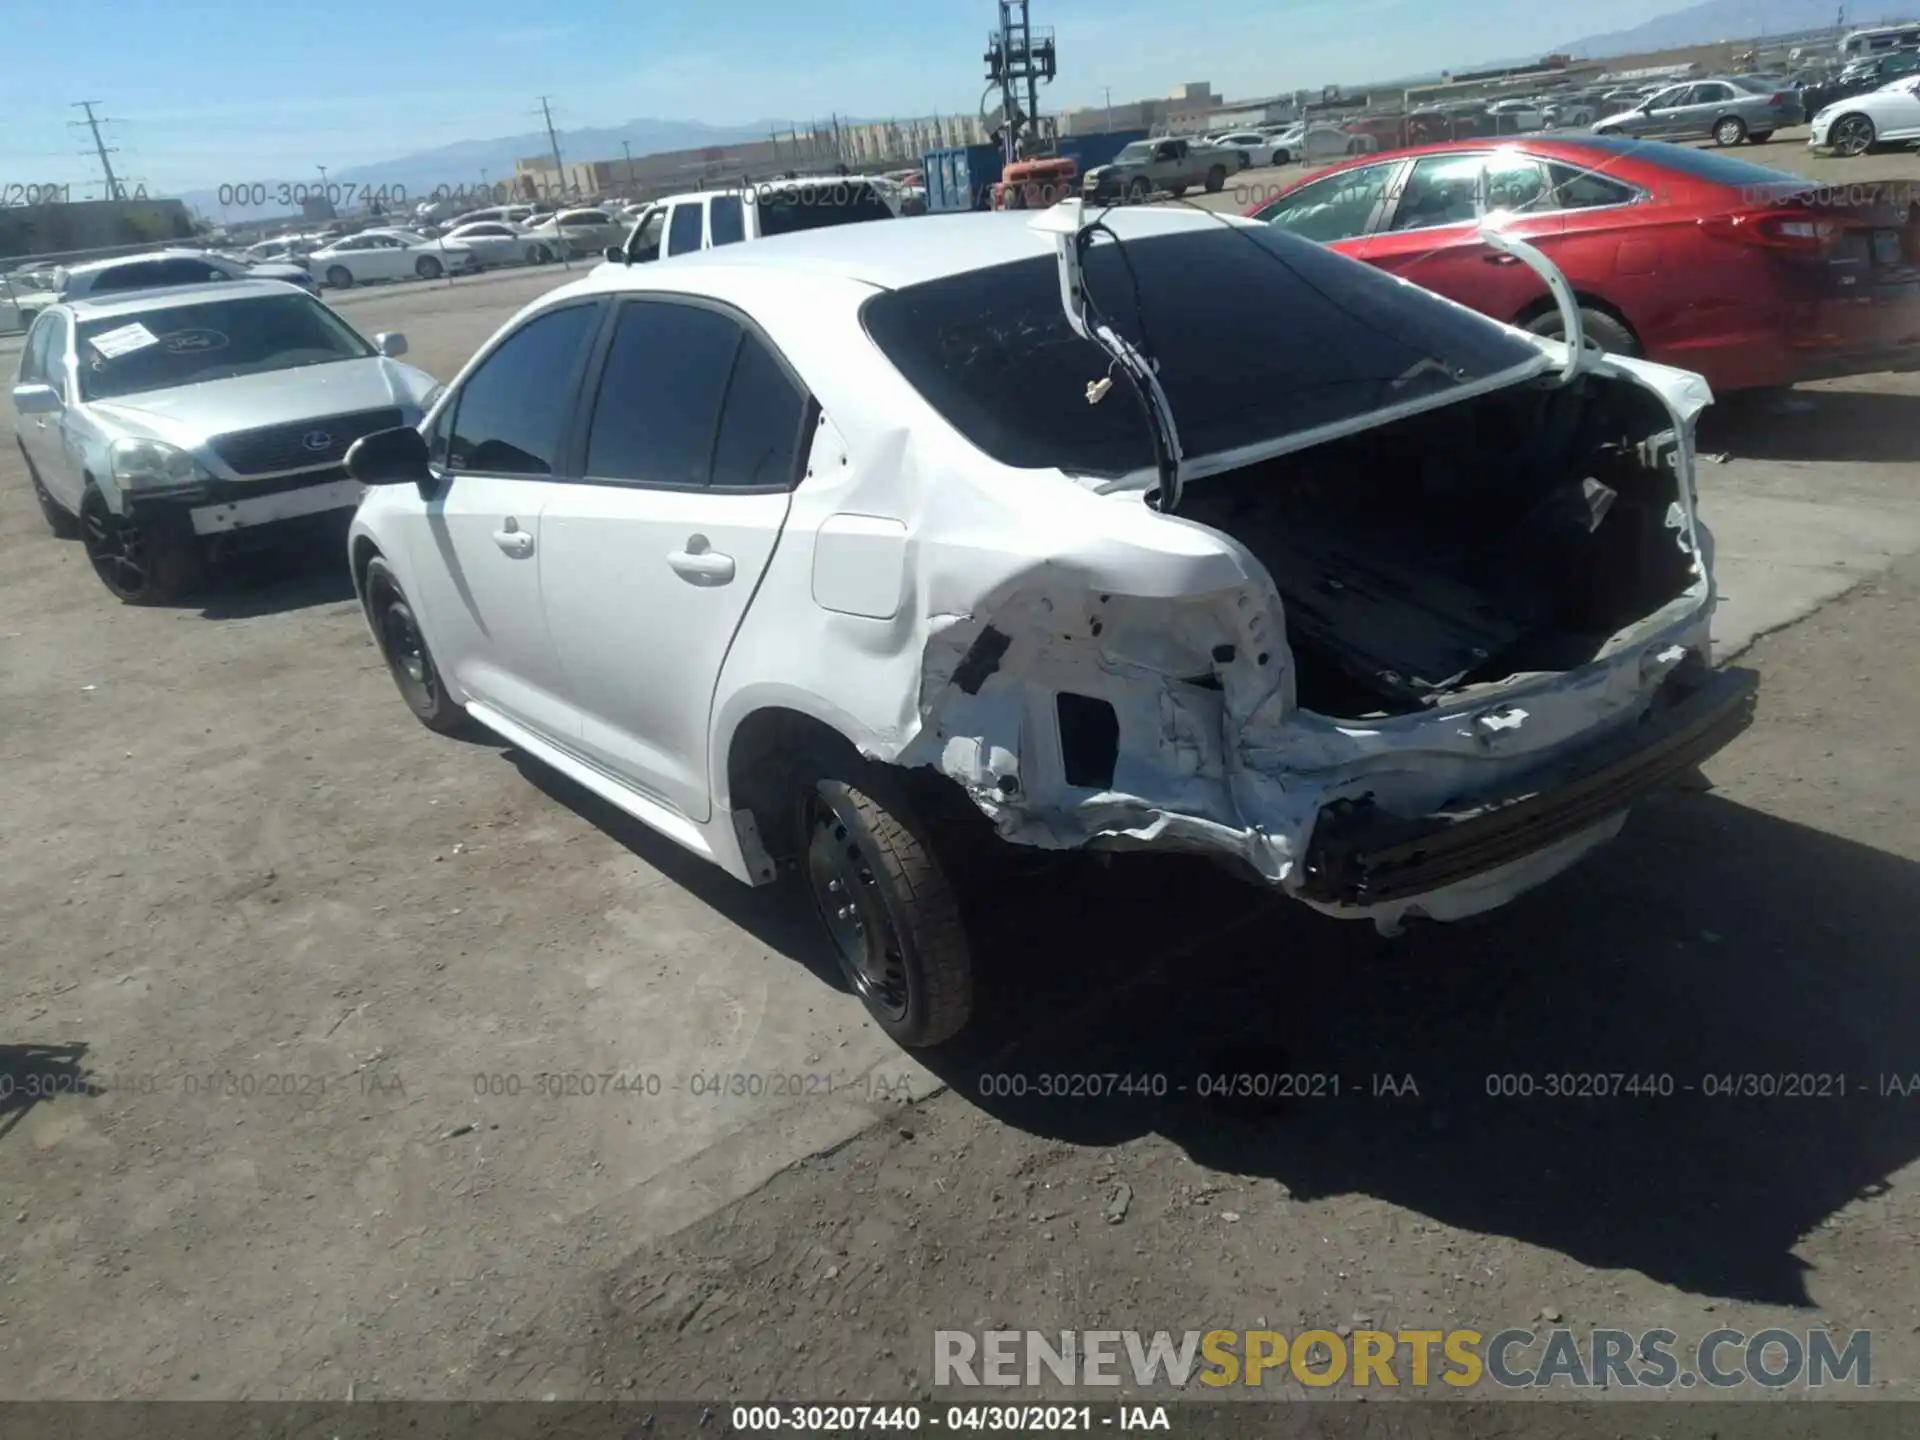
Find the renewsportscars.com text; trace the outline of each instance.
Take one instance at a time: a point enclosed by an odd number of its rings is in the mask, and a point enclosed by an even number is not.
[[[1840,1336],[1823,1329],[1714,1330],[1692,1343],[1665,1329],[1554,1329],[1351,1331],[1308,1329],[1290,1335],[1272,1330],[1155,1331],[936,1331],[932,1382],[937,1386],[1151,1386],[1256,1387],[1293,1381],[1309,1387],[1470,1387],[1486,1382],[1509,1389],[1726,1389],[1752,1384],[1773,1389],[1871,1385],[1871,1334],[1861,1329]]]

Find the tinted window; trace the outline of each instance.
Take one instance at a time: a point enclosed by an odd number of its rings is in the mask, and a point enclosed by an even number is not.
[[[665,209],[655,209],[647,213],[637,226],[627,248],[629,257],[635,260],[647,260],[657,258],[665,220]]]
[[[1385,191],[1389,180],[1399,167],[1395,163],[1361,167],[1310,183],[1279,198],[1258,217],[1291,234],[1323,244],[1362,235]]]
[[[39,352],[40,378],[54,387],[64,400],[68,398],[68,384],[64,368],[64,354],[68,330],[68,321],[64,316],[56,314],[48,318]]]
[[[90,293],[105,293],[174,285],[203,283],[227,279],[225,273],[205,261],[180,258],[146,262],[116,267],[95,276]]]
[[[757,196],[760,234],[764,237],[849,223],[896,218],[872,186],[863,181],[843,181],[761,190]]]
[[[710,202],[708,222],[711,234],[711,242],[715,246],[739,242],[744,239],[743,205],[739,195],[716,195]]]
[[[1085,256],[1088,288],[1117,330],[1155,355],[1188,454],[1205,455],[1351,418],[1540,360],[1534,347],[1485,321],[1373,268],[1269,227],[1236,226],[1128,240],[1124,253],[1139,281],[1139,307],[1116,245],[1096,242]],[[1129,473],[1154,463],[1144,412],[1123,377],[1100,405],[1087,404],[1086,389],[1114,369],[1106,351],[1072,333],[1062,309],[1055,260],[1041,256],[886,292],[865,303],[862,316],[873,339],[928,402],[979,448],[1004,464],[1108,475]]]
[[[700,248],[702,236],[703,208],[701,202],[682,202],[675,206],[672,213],[667,251],[670,256],[691,252]]]
[[[1394,212],[1390,229],[1398,231],[1473,222],[1477,217],[1477,190],[1481,170],[1492,158],[1486,154],[1428,156],[1415,163]]]
[[[25,383],[45,380],[50,363],[51,337],[54,331],[56,317],[49,315],[36,322],[23,349],[18,372],[18,381]]]
[[[744,334],[728,387],[713,464],[712,485],[722,488],[788,486],[794,480],[799,433],[805,409],[805,397],[757,336]]]
[[[643,301],[623,305],[598,390],[589,432],[586,474],[595,479],[617,479],[678,486],[705,486],[712,471],[716,434],[728,380],[743,333],[738,323],[716,310],[669,302]]]
[[[1631,187],[1570,165],[1549,162],[1547,168],[1554,188],[1546,209],[1574,209],[1625,204],[1633,201],[1637,192]]]
[[[563,425],[569,410],[572,372],[597,320],[598,308],[589,304],[548,312],[526,323],[495,350],[463,385],[449,442],[449,468],[501,474],[547,475],[553,472]]]

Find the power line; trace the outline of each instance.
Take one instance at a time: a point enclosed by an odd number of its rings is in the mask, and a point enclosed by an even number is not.
[[[569,190],[567,183],[559,144],[550,112],[549,97],[540,96],[541,110],[548,136],[557,179],[562,188],[563,194]]]
[[[93,106],[103,102],[93,101],[74,102],[73,108],[83,108],[87,114],[84,122],[68,122],[76,126],[84,123],[91,132],[96,152],[105,176],[107,200],[122,199],[122,188],[115,176],[109,158],[110,151],[105,145],[100,132],[100,122],[93,112]]]

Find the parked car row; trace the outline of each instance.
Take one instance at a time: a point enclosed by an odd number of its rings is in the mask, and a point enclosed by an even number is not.
[[[789,881],[809,899],[848,981],[886,1032],[908,1047],[952,1039],[985,1004],[960,879],[1004,846],[1204,853],[1325,913],[1380,925],[1471,916],[1543,883],[1616,834],[1634,803],[1729,742],[1751,715],[1752,677],[1710,669],[1711,553],[1684,440],[1708,395],[1693,377],[1580,344],[1585,311],[1560,315],[1569,343],[1492,322],[1277,225],[1174,207],[994,214],[923,218],[904,232],[873,185],[816,181],[673,197],[647,207],[611,260],[517,313],[444,387],[404,362],[403,336],[366,338],[309,293],[258,278],[61,300],[35,320],[12,395],[29,476],[50,526],[78,538],[103,585],[132,604],[187,594],[211,554],[279,526],[350,519],[346,557],[369,631],[411,713],[436,732],[480,724],[750,886]],[[1135,387],[1140,403],[1093,403],[1101,376]],[[1550,265],[1516,240],[1514,277]]]

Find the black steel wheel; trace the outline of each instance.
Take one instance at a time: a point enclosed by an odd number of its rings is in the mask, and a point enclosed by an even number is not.
[[[1223,166],[1216,165],[1209,170],[1205,178],[1205,190],[1209,193],[1217,193],[1223,189],[1227,178],[1227,172]]]
[[[92,568],[108,590],[125,603],[139,605],[164,604],[183,597],[200,581],[203,571],[197,543],[193,537],[158,530],[132,517],[114,514],[98,489],[88,488],[79,513],[80,538]]]
[[[78,518],[59,504],[45,486],[23,444],[20,451],[28,473],[29,481],[37,503],[49,528],[57,539],[74,539],[81,533]]]
[[[1836,154],[1851,158],[1865,154],[1876,141],[1876,131],[1873,121],[1865,114],[1851,113],[1836,119],[1829,132],[1829,146]]]
[[[335,265],[328,268],[326,272],[326,282],[331,287],[339,289],[350,288],[354,282],[354,278],[350,270],[343,266]]]
[[[451,734],[467,729],[470,720],[463,706],[449,695],[438,671],[420,625],[391,567],[378,555],[369,562],[362,584],[370,625],[401,696],[421,722],[438,733]]]
[[[898,1043],[913,1049],[938,1044],[958,1034],[972,1017],[974,968],[955,892],[935,853],[924,823],[885,775],[863,771],[855,781],[823,777],[804,789],[800,798],[804,871],[813,903],[848,983],[881,1027]]]

